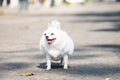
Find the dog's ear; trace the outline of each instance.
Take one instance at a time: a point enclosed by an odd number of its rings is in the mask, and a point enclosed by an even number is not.
[[[54,26],[55,29],[60,30],[61,30],[60,21],[59,23],[55,23]]]
[[[54,28],[58,30],[62,29],[61,28],[60,25],[60,22],[56,20],[54,20],[50,23],[48,23],[48,27]]]
[[[52,26],[50,25],[52,24],[48,23],[48,28]]]

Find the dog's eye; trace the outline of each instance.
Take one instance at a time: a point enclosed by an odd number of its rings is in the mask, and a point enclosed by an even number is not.
[[[44,35],[46,36],[46,32]]]
[[[54,33],[51,33],[51,35],[54,35]]]

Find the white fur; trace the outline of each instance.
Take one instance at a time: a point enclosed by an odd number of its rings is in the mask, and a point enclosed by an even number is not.
[[[51,68],[51,60],[56,60],[54,61],[61,60],[62,63],[63,61],[64,69],[68,69],[68,57],[70,54],[71,56],[74,50],[74,45],[72,40],[69,36],[65,31],[61,30],[60,26],[60,22],[59,22],[55,20],[53,21],[52,22],[48,24],[48,29],[44,31],[44,32],[41,38],[39,46],[40,46],[40,49],[42,53],[46,54],[47,64],[47,70],[50,70]],[[48,44],[46,38],[46,36],[49,36],[49,39],[51,39],[55,38],[55,41],[51,41],[51,44]],[[54,35],[51,35],[52,32]]]

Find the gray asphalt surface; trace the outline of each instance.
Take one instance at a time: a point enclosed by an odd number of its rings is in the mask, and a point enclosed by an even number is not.
[[[6,14],[1,16],[0,17],[0,80],[105,80],[105,78],[110,78],[113,80],[120,80],[120,4],[118,3],[88,3],[84,5],[64,5],[59,7],[51,8],[43,8],[32,10],[27,11],[29,12],[23,13],[18,13],[18,11],[13,9],[12,10],[8,9],[4,10]],[[46,71],[45,68],[45,56],[39,51],[39,47],[38,47],[40,36],[41,36],[43,31],[47,28],[47,23],[54,19],[56,19],[60,21],[62,26],[62,29],[67,31],[74,41],[75,47],[74,55],[70,57],[69,62],[69,66],[71,67],[67,70],[63,70],[61,66],[59,66],[59,62],[53,62],[52,64],[52,68],[54,68],[50,71]],[[24,72],[31,72],[36,74],[37,75],[23,77],[19,75]]]

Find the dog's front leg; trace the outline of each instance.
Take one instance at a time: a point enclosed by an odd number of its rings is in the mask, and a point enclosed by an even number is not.
[[[64,61],[64,69],[68,69],[68,55],[64,55],[63,59]]]
[[[50,70],[51,68],[51,59],[49,55],[46,55],[47,63],[47,70]]]

